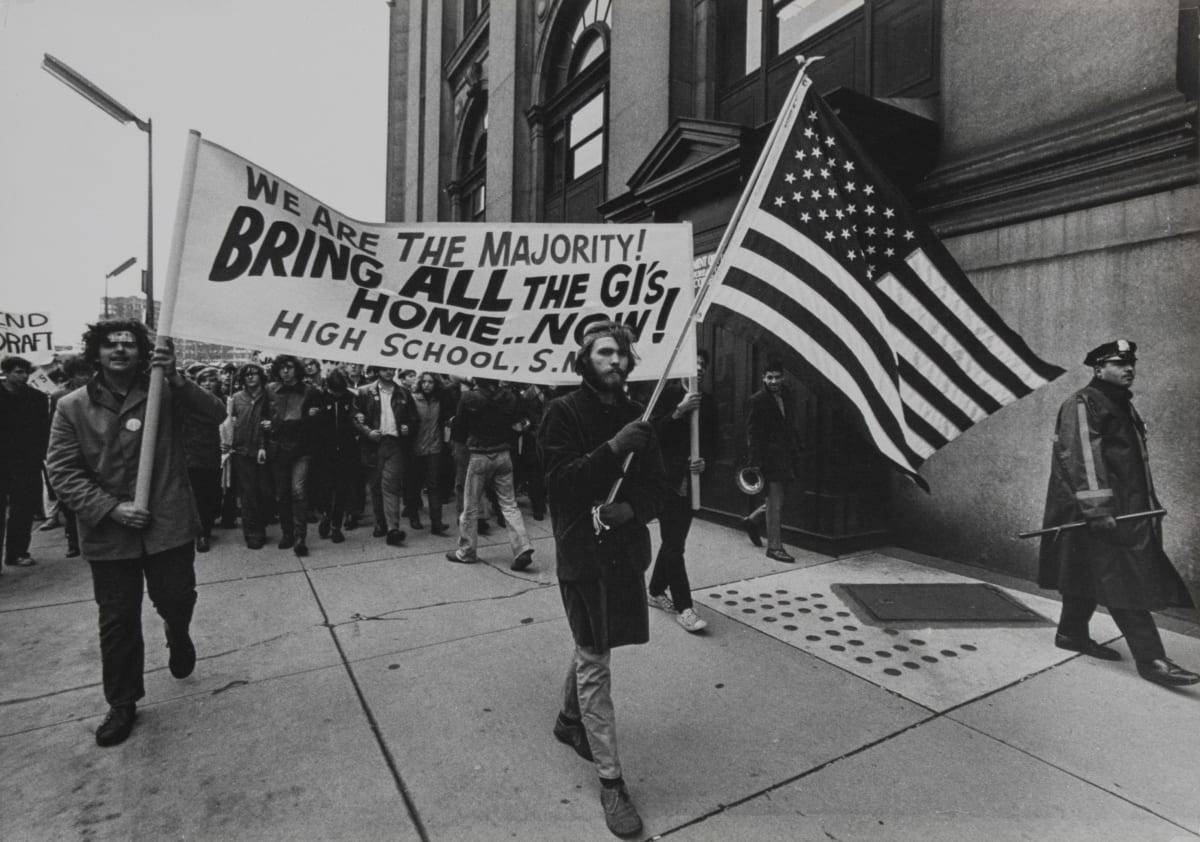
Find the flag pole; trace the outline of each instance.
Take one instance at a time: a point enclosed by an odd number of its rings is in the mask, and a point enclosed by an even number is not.
[[[790,116],[798,105],[807,75],[806,70],[809,65],[824,58],[820,55],[807,59],[798,55],[796,59],[801,66],[770,133],[749,180],[747,189],[742,192],[734,213],[724,231],[715,256],[695,297],[686,322],[647,404],[641,420],[648,421],[669,377],[669,373],[685,340],[690,335],[695,338],[691,329],[700,311],[702,302],[706,296],[713,277],[743,215],[754,187],[758,182],[770,154],[783,134],[783,126],[790,124]],[[622,473],[614,482],[605,502],[612,504],[633,458],[633,453],[627,455],[622,465]]]
[[[181,185],[162,301],[162,310],[157,339],[171,338],[178,281],[182,259],[183,244],[190,210],[197,164],[200,133],[192,129],[188,137]],[[143,426],[134,502],[137,506],[148,508],[155,458],[155,444],[157,440],[165,376],[161,367],[152,367]]]

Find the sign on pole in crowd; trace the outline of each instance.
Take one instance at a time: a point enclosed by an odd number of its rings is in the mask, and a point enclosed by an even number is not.
[[[16,313],[7,311],[0,311],[0,358],[7,356],[20,356],[35,366],[51,365],[54,361],[53,332],[49,313],[42,311]]]
[[[723,326],[782,358],[791,370],[812,370],[829,381],[854,407],[868,436],[884,456],[923,485],[916,471],[925,459],[975,423],[1059,376],[1064,369],[1039,359],[981,296],[942,244],[900,193],[867,157],[801,71],[741,203],[744,208],[731,225],[697,309],[717,316]]]
[[[579,337],[590,322],[611,318],[635,328],[640,364],[633,374],[641,380],[661,377],[693,306],[692,243],[690,224],[623,225],[478,223],[365,223],[347,217],[255,164],[195,134],[196,151],[189,155],[190,198],[181,202],[169,274],[177,273],[172,317],[163,316],[173,336],[332,360],[553,385],[578,382],[572,364]],[[688,342],[671,365],[671,376],[687,376],[695,372],[694,344]]]

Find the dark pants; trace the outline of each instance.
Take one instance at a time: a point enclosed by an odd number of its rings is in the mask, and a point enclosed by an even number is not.
[[[685,566],[685,545],[693,518],[690,497],[669,493],[659,514],[661,545],[656,558],[648,589],[651,594],[660,595],[669,588],[671,600],[678,612],[693,607],[690,585]]]
[[[241,505],[243,534],[245,539],[265,540],[265,524],[270,514],[271,501],[274,493],[270,466],[266,464],[259,465],[255,456],[234,454],[234,474]]]
[[[306,539],[308,507],[308,479],[311,462],[311,456],[279,451],[272,456],[270,461],[275,488],[275,496],[282,535],[286,538],[292,538],[302,541]]]
[[[12,562],[29,551],[32,532],[32,523],[41,505],[42,486],[41,481],[41,467],[40,463],[29,466],[0,466],[0,540],[3,544],[7,561]]]
[[[523,435],[519,440],[519,450],[513,454],[517,488],[523,487],[528,495],[532,512],[535,516],[544,516],[546,509],[545,471],[537,452],[535,439],[531,436]]]
[[[106,701],[112,706],[131,704],[143,698],[144,645],[141,618],[143,585],[158,613],[173,633],[186,633],[190,625],[196,599],[194,565],[194,544],[189,542],[176,548],[134,559],[90,562],[95,600],[99,608],[99,625],[103,684]]]
[[[60,514],[64,522],[64,527],[67,539],[68,546],[68,550],[72,552],[78,552],[80,548],[79,542],[78,523],[75,513],[60,502]]]
[[[189,467],[187,470],[190,483],[192,488],[201,522],[201,534],[207,537],[211,537],[212,529],[220,513],[221,497],[221,490],[220,485],[221,473],[219,468],[212,469]]]
[[[441,476],[442,464],[442,455],[440,451],[432,454],[414,454],[411,463],[411,470],[405,475],[409,482],[418,489],[418,503],[413,512],[419,511],[419,490],[424,487],[427,495],[431,526],[437,528],[443,526],[442,515]]]
[[[1152,614],[1147,610],[1109,607],[1109,613],[1124,636],[1135,661],[1146,662],[1165,658],[1165,651]],[[1089,639],[1088,624],[1098,604],[1093,598],[1070,596],[1064,594],[1058,633],[1081,640]]]
[[[341,529],[345,515],[354,512],[353,501],[354,493],[362,494],[361,472],[357,452],[340,452],[334,451],[324,465],[322,495],[317,505],[330,521],[332,528]]]

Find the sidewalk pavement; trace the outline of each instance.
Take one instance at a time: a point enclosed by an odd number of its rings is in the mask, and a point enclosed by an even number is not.
[[[219,530],[210,553],[197,556],[199,598],[193,632],[200,660],[191,678],[170,678],[160,620],[146,603],[147,691],[132,738],[116,748],[97,748],[92,735],[106,708],[101,691],[95,607],[86,563],[64,559],[63,532],[35,532],[36,568],[7,568],[0,580],[0,840],[601,840],[613,838],[605,828],[594,770],[550,735],[572,646],[555,583],[550,523],[526,520],[536,551],[532,569],[515,574],[502,529],[481,540],[481,563],[468,567],[443,560],[454,539],[410,532],[408,547],[391,548],[360,527],[340,546],[314,537],[306,560],[275,548],[247,551],[237,530]],[[626,780],[649,837],[677,840],[1162,840],[1200,839],[1200,686],[1171,690],[1140,680],[1112,621],[1097,614],[1092,637],[1114,642],[1125,660],[1103,663],[1053,647],[1054,595],[974,568],[891,549],[836,558],[798,551],[795,566],[769,561],[734,530],[697,521],[689,543],[689,572],[705,634],[689,635],[662,611],[651,609],[651,643],[613,653],[614,693]],[[834,585],[856,582],[961,582],[981,579],[997,584],[1047,619],[1043,623],[879,627]],[[1200,636],[1191,624],[1160,619],[1168,655],[1193,670],[1200,666]],[[833,643],[838,626],[858,644]]]

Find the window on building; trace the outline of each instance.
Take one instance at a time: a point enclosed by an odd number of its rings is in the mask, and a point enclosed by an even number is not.
[[[795,75],[794,55],[822,56],[809,72],[820,91],[843,87],[876,97],[929,97],[938,91],[941,0],[731,0],[719,4],[718,45],[718,119],[757,126],[774,116]]]
[[[488,116],[486,99],[481,99],[471,107],[462,136],[458,164],[459,177],[457,183],[458,210],[457,215],[458,220],[475,222],[486,221],[486,173]]]
[[[565,25],[555,27],[560,39],[549,52],[545,142],[545,219],[553,221],[601,221],[595,209],[604,199],[605,168],[607,148],[607,93],[612,0],[583,0],[563,7],[563,14],[574,15]]]
[[[489,5],[488,0],[462,0],[462,34],[465,35],[471,28],[477,19],[487,11]]]

